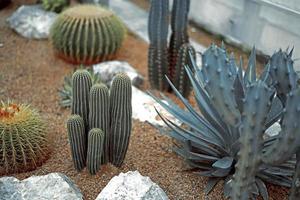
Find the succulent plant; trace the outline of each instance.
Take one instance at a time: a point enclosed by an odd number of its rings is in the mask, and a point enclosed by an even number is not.
[[[90,98],[89,109],[90,107],[89,116],[89,125],[90,129],[94,128],[98,128],[102,130],[103,132],[103,136],[104,140],[103,145],[103,149],[102,160],[101,164],[106,164],[108,161],[109,142],[110,122],[110,110],[109,91],[105,84],[96,84],[94,85],[93,85],[90,91]]]
[[[131,102],[132,92],[131,81],[129,77],[124,73],[120,73],[115,76],[111,87],[110,96],[110,108],[111,118],[110,147],[109,151],[110,155],[110,162],[117,167],[121,166],[125,158],[126,153],[128,148],[131,131],[132,124],[131,120],[132,116],[132,107]]]
[[[46,130],[45,122],[41,118],[37,111],[33,109],[28,105],[21,104],[17,104],[10,102],[7,103],[1,102],[0,107],[0,174],[21,172],[35,169],[38,165],[39,166],[47,159],[50,152],[49,148],[48,137]]]
[[[70,146],[71,148],[72,157],[75,169],[80,172],[86,165],[87,153],[87,145],[85,129],[84,122],[82,118],[78,115],[71,115],[67,122],[67,128]]]
[[[169,5],[168,0],[152,0],[150,9],[149,13],[148,24],[148,32],[150,43],[148,53],[148,71],[150,84],[153,88],[161,90],[165,90],[168,86],[166,81],[164,77],[168,72],[169,63],[168,60],[168,46],[167,42],[168,38],[168,19],[169,11],[168,9]]]
[[[57,55],[67,61],[76,64],[92,64],[112,58],[121,46],[125,35],[125,28],[120,19],[114,14],[111,11],[96,5],[79,5],[66,10],[59,15],[51,27],[50,35],[53,46]]]
[[[295,172],[295,154],[300,145],[300,137],[298,136],[300,119],[298,116],[300,111],[300,90],[297,84],[298,79],[295,75],[291,58],[291,52],[278,51],[271,58],[260,77],[256,77],[255,54],[255,48],[251,53],[246,71],[243,73],[242,60],[237,67],[233,56],[228,56],[225,49],[213,45],[202,54],[202,69],[198,68],[192,58],[186,70],[192,85],[199,111],[191,106],[189,102],[182,96],[169,79],[168,80],[175,93],[187,109],[182,109],[168,98],[163,96],[164,101],[152,95],[155,100],[171,114],[185,125],[179,126],[158,113],[170,129],[165,132],[176,140],[175,152],[184,158],[196,174],[209,177],[208,183],[205,192],[209,193],[220,180],[224,180],[224,195],[233,199],[254,199],[260,194],[264,200],[268,199],[268,194],[264,181],[283,186],[292,187],[291,199],[299,198],[299,159],[297,155],[297,167]],[[264,131],[279,120],[281,125],[280,135],[272,136],[267,135]],[[284,77],[275,77],[276,70],[286,72]],[[282,99],[283,94],[288,95]]]
[[[89,172],[89,173],[93,175],[97,173],[97,172],[100,168],[102,161],[101,157],[102,157],[103,152],[104,148],[103,149],[104,141],[104,134],[102,130],[98,128],[94,128],[90,130],[88,136],[88,141],[87,160],[87,168]]]
[[[69,6],[70,2],[70,0],[42,0],[42,5],[45,10],[54,12],[59,13],[68,6]]]
[[[189,44],[189,39],[187,30],[189,6],[190,6],[190,0],[183,1],[181,0],[174,0],[173,3],[171,23],[171,28],[172,32],[168,49],[168,31],[169,19],[168,21],[169,11],[168,9],[169,5],[168,0],[152,0],[149,14],[148,31],[150,42],[148,53],[148,71],[150,84],[154,89],[165,90],[169,90],[169,86],[165,78],[166,74],[175,84],[177,88],[178,86],[185,97],[190,93],[190,86],[187,82],[183,82],[187,77],[186,73],[184,69],[184,65],[188,58],[186,50],[194,48]]]
[[[91,87],[91,81],[89,73],[87,70],[77,70],[73,75],[73,92],[72,113],[75,114],[76,122],[81,121],[83,125],[79,127],[78,123],[75,123],[77,128],[70,129],[71,126],[68,125],[69,138],[71,146],[72,154],[76,169],[80,170],[84,167],[81,163],[85,161],[81,155],[87,155],[87,166],[90,173],[94,174],[100,169],[100,165],[110,162],[119,168],[122,164],[126,154],[129,142],[131,130],[132,104],[131,106],[131,80],[127,75],[122,73],[115,76],[111,87],[110,95],[107,87],[103,84],[95,84]],[[97,137],[101,137],[101,143],[97,142],[90,143],[90,141]],[[94,152],[101,152],[100,161],[94,154],[90,154]],[[82,138],[85,134],[85,139],[81,139],[82,143],[78,143],[78,137]],[[72,115],[68,122],[69,123],[75,120],[73,115]],[[86,140],[87,149],[82,147],[82,146]],[[90,137],[91,131],[95,134],[92,138]],[[85,154],[81,153],[85,149]],[[84,135],[82,132],[84,128]],[[93,132],[98,132],[98,134]]]
[[[72,97],[72,76],[75,71],[73,73],[66,76],[65,75],[63,86],[60,90],[59,88],[59,94],[61,99],[60,102],[60,106],[67,108],[67,107],[71,107]],[[94,72],[91,68],[87,68],[89,69],[86,69],[90,74],[91,75],[92,85],[96,84],[100,84],[101,82],[100,76],[98,73],[94,73]]]

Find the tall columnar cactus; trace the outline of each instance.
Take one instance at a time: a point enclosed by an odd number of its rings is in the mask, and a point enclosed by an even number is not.
[[[61,13],[51,27],[50,35],[53,46],[57,55],[67,61],[77,64],[92,64],[97,63],[102,60],[106,60],[114,56],[121,46],[125,35],[125,28],[120,19],[109,10],[95,5],[80,5],[68,9]]]
[[[72,93],[73,93],[71,110],[72,110],[71,114],[76,114],[82,117],[83,120],[85,125],[85,131],[87,132],[89,128],[88,124],[89,104],[89,97],[90,89],[92,86],[92,82],[91,77],[88,71],[86,70],[78,70],[73,74],[72,79],[73,84]]]
[[[111,121],[110,144],[110,162],[114,165],[118,167],[122,164],[126,154],[128,148],[131,131],[132,121],[131,123],[132,111],[132,106],[131,102],[132,94],[131,79],[125,74],[117,74],[114,78],[111,88],[110,94],[111,114]]]
[[[87,160],[87,168],[89,172],[89,173],[93,175],[97,173],[97,172],[100,168],[102,160],[101,158],[103,153],[104,138],[104,134],[102,130],[98,128],[94,128],[90,130],[88,136],[88,141]]]
[[[6,103],[0,102],[0,174],[21,172],[35,169],[36,167],[40,165],[48,158],[49,152],[49,143],[45,124],[36,110],[32,109],[29,105],[18,104],[10,103],[11,102]]]
[[[166,82],[165,75],[167,75],[168,71],[169,64],[168,59],[168,44],[167,46],[168,30],[169,11],[168,9],[169,5],[168,0],[151,0],[151,5],[149,13],[148,32],[150,43],[148,51],[148,69],[149,79],[151,86],[156,89],[163,90],[168,87]]]
[[[255,60],[255,48],[252,50],[246,71],[243,72],[242,61],[238,68],[233,56],[228,56],[225,48],[220,48],[213,45],[202,54],[202,67],[198,68],[192,58],[186,70],[194,91],[198,109],[194,109],[169,80],[171,87],[186,109],[182,109],[165,96],[162,100],[154,96],[152,97],[171,114],[184,124],[180,127],[158,113],[170,129],[166,132],[177,141],[176,152],[185,159],[190,166],[201,175],[210,177],[205,192],[209,193],[220,180],[224,179],[224,197],[230,197],[234,200],[241,200],[256,199],[259,194],[264,200],[268,200],[268,192],[264,181],[283,186],[292,187],[290,196],[291,200],[299,199],[300,189],[300,156],[300,124],[300,88],[298,84],[298,77],[294,72],[291,52],[277,51],[270,59],[261,75],[257,78]],[[278,121],[281,128],[279,135],[271,136],[265,131]]]
[[[90,91],[89,116],[89,127],[90,129],[94,128],[98,128],[102,130],[104,139],[103,148],[102,160],[101,164],[104,164],[108,162],[109,139],[110,119],[110,115],[109,104],[110,106],[109,97],[109,91],[105,84],[96,84],[94,85],[93,85]]]
[[[187,74],[185,70],[185,66],[189,64],[188,62],[190,61],[190,53],[193,59],[196,59],[196,53],[194,49],[190,44],[186,43],[182,45],[181,46],[178,53],[177,60],[175,68],[174,79],[174,85],[183,96],[186,97],[188,96],[192,88]]]
[[[81,116],[77,115],[71,115],[67,122],[67,128],[68,134],[71,150],[72,157],[74,166],[76,170],[80,171],[86,166],[87,148],[86,136],[84,122]]]
[[[184,44],[189,42],[188,32],[187,31],[188,19],[188,15],[190,4],[190,0],[174,0],[173,3],[171,22],[171,28],[172,32],[169,47],[169,65],[170,63],[168,76],[172,79],[175,75],[175,67],[180,54],[178,54],[180,47]]]

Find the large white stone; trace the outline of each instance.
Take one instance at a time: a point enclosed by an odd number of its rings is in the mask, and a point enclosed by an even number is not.
[[[110,85],[110,83],[115,75],[118,73],[123,72],[127,74],[130,78],[132,82],[132,84],[138,87],[142,84],[144,79],[143,76],[138,73],[129,63],[120,61],[106,61],[108,62],[104,62],[97,64],[93,65],[93,69],[95,73],[99,73],[100,77],[102,82],[108,85]]]
[[[150,178],[142,176],[138,171],[130,171],[126,173],[121,173],[117,176],[113,177],[107,185],[101,192],[95,200],[167,200],[168,198],[166,194],[156,183],[152,182]]]
[[[51,25],[52,25],[57,15],[56,13],[43,10],[41,5],[23,5],[14,12],[7,20],[8,23],[10,27],[11,28],[21,35],[26,38],[33,39],[47,39],[49,35]]]
[[[0,200],[54,200],[52,199],[59,200],[82,200],[83,196],[80,191],[74,183],[68,177],[63,174],[59,173],[52,173],[42,176],[33,176],[28,178],[21,181],[16,178],[12,177],[4,177],[0,178]]]
[[[132,117],[142,122],[148,122],[151,124],[158,126],[166,126],[165,124],[161,119],[155,110],[155,108],[157,109],[159,113],[166,117],[170,120],[178,125],[182,124],[175,118],[170,114],[159,104],[150,96],[146,93],[133,86],[132,89],[132,102],[133,112]]]

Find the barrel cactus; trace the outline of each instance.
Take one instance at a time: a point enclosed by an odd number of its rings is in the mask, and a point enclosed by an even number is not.
[[[246,71],[243,73],[243,62],[237,65],[233,56],[228,56],[226,49],[211,45],[202,55],[202,68],[197,68],[191,54],[191,60],[185,68],[193,88],[195,98],[198,108],[194,109],[175,87],[169,79],[168,80],[175,93],[186,109],[182,109],[165,96],[163,100],[152,95],[155,100],[160,104],[171,114],[185,125],[179,126],[165,118],[162,114],[158,113],[170,129],[165,132],[176,140],[175,152],[185,159],[192,169],[199,175],[209,177],[208,183],[205,192],[209,193],[220,180],[224,180],[224,195],[234,200],[256,199],[260,194],[264,200],[268,199],[267,187],[264,182],[267,182],[287,187],[292,187],[290,196],[291,200],[299,199],[300,189],[299,183],[300,143],[300,89],[298,83],[299,78],[293,68],[292,52],[279,51],[272,55],[263,72],[258,78],[256,74],[255,55],[255,48],[252,50]],[[278,135],[271,136],[265,131],[277,122],[282,128]]]
[[[92,64],[112,58],[121,47],[125,34],[125,28],[123,24],[117,16],[109,10],[99,6],[93,5],[79,5],[66,10],[59,15],[53,24],[50,31],[50,35],[54,50],[56,55],[71,63],[78,64]]]
[[[20,104],[15,104],[10,102],[6,103],[2,102],[0,105],[0,174],[21,172],[35,169],[35,168],[43,163],[48,157],[50,151],[49,150],[48,136],[46,130],[45,122],[41,118],[37,111],[33,109],[28,105]]]
[[[42,5],[45,10],[54,12],[59,13],[68,6],[69,6],[70,2],[70,0],[42,0]]]
[[[131,96],[131,79],[125,74],[118,74],[114,77],[109,96],[109,89],[103,84],[95,84],[91,86],[91,81],[90,76],[87,70],[77,70],[73,75],[73,80],[72,115],[67,124],[72,155],[76,169],[80,170],[85,166],[81,163],[87,162],[88,171],[92,174],[95,174],[100,168],[100,166],[109,162],[120,168],[126,154],[129,142],[131,130],[131,119],[132,115]],[[83,124],[78,126],[80,120]],[[96,139],[101,137],[101,142]],[[78,138],[82,138],[80,144]],[[90,136],[91,132],[95,135]],[[81,152],[85,150],[85,154]]]

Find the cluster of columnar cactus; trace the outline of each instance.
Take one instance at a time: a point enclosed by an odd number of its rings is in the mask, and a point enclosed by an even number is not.
[[[35,169],[35,168],[43,163],[48,157],[49,151],[48,138],[44,121],[41,118],[37,111],[36,111],[27,105],[19,104],[15,104],[10,102],[6,103],[1,102],[0,105],[0,174],[21,172]]]
[[[111,59],[121,47],[126,31],[124,26],[120,19],[111,11],[102,7],[94,5],[79,5],[66,10],[59,15],[53,24],[50,31],[51,39],[55,52],[58,56],[69,62],[76,64],[93,64],[103,60]]]
[[[151,87],[161,90],[169,90],[169,86],[165,77],[166,74],[174,83],[176,87],[178,87],[184,96],[188,96],[190,91],[190,84],[184,85],[188,82],[183,81],[189,79],[184,69],[184,65],[186,65],[189,57],[187,49],[194,49],[189,43],[189,39],[187,30],[189,6],[190,6],[190,0],[174,0],[173,5],[171,19],[171,26],[172,34],[171,34],[169,46],[168,45],[169,8],[169,0],[152,0],[149,15],[148,28],[148,32],[150,43],[148,53],[148,71]]]
[[[261,75],[257,78],[255,62],[255,49],[252,50],[246,71],[243,73],[243,62],[237,65],[233,56],[228,56],[225,47],[220,48],[213,45],[202,54],[202,67],[198,68],[193,60],[191,52],[189,66],[185,67],[194,91],[196,101],[201,114],[189,104],[172,83],[168,78],[168,80],[173,90],[185,106],[187,110],[182,109],[165,96],[162,100],[153,96],[165,109],[183,123],[181,128],[158,113],[171,130],[166,132],[178,142],[174,150],[186,160],[191,167],[198,171],[199,175],[210,177],[205,193],[209,193],[220,180],[224,180],[224,195],[234,200],[256,199],[260,194],[264,200],[268,200],[268,193],[264,181],[283,186],[291,187],[290,200],[300,199],[299,170],[300,156],[300,88],[298,84],[299,77],[293,69],[292,51],[279,51],[273,54]],[[270,136],[265,131],[275,123],[280,123],[281,130],[278,135]]]
[[[127,75],[122,73],[115,76],[110,90],[103,84],[96,84],[92,85],[91,77],[88,71],[84,70],[77,70],[73,75],[73,83],[72,114],[67,123],[68,134],[75,168],[79,171],[83,169],[86,165],[88,170],[91,174],[95,174],[99,170],[101,165],[109,162],[118,167],[120,167],[124,160],[128,148],[131,131],[131,125],[132,111],[131,98],[132,94],[131,89],[131,80]]]

